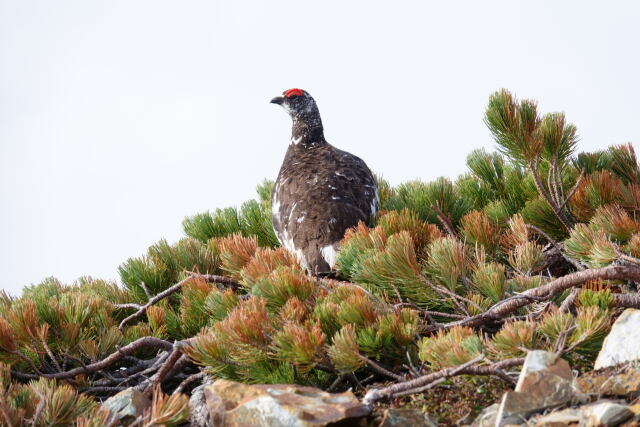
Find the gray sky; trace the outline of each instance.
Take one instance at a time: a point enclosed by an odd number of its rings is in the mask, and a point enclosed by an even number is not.
[[[308,90],[318,102],[328,141],[359,156],[394,184],[415,178],[430,180],[441,175],[454,178],[465,169],[465,157],[473,148],[494,146],[481,118],[490,93],[505,86],[521,97],[538,98],[542,112],[563,110],[580,131],[582,150],[595,150],[611,144],[640,140],[640,58],[639,10],[635,2],[543,1],[392,2],[302,1],[60,1],[0,0],[0,286],[16,294],[23,286],[53,275],[68,283],[82,275],[116,279],[118,265],[164,236],[171,242],[182,236],[181,221],[186,215],[235,204],[253,197],[256,183],[276,175],[289,140],[290,122],[285,113],[268,101],[283,90],[296,86]]]

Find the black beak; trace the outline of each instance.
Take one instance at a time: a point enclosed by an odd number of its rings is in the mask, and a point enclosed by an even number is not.
[[[282,105],[284,103],[285,99],[284,97],[274,97],[270,102],[278,105]]]

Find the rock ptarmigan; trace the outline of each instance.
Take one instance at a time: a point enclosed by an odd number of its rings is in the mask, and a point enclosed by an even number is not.
[[[379,201],[377,184],[369,168],[359,157],[338,149],[325,140],[321,118],[315,101],[305,90],[291,89],[272,99],[271,103],[280,105],[289,113],[293,122],[291,140],[272,192],[272,223],[277,236],[284,247],[295,254],[301,266],[313,274],[327,274],[334,267],[339,243],[347,229],[357,225],[360,220],[370,225],[378,209]]]

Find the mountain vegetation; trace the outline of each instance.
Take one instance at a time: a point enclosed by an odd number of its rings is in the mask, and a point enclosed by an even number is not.
[[[185,237],[172,245],[164,239],[150,246],[145,254],[124,261],[119,269],[121,284],[87,277],[66,285],[53,278],[25,288],[20,297],[0,295],[0,425],[109,425],[109,414],[98,402],[130,386],[149,393],[154,403],[139,425],[179,425],[188,421],[188,394],[206,378],[222,378],[251,383],[296,383],[336,391],[354,389],[367,404],[374,406],[403,396],[423,394],[436,385],[462,375],[469,381],[488,377],[510,388],[528,349],[554,350],[575,365],[590,368],[620,307],[640,307],[640,170],[632,144],[616,145],[593,153],[578,152],[578,130],[560,113],[541,114],[533,100],[518,100],[505,89],[490,95],[484,118],[498,151],[475,150],[467,156],[468,171],[454,180],[443,177],[430,182],[415,180],[394,187],[378,177],[381,207],[373,229],[362,224],[346,232],[338,257],[335,277],[312,277],[301,269],[293,255],[279,246],[271,225],[271,180],[257,186],[257,198],[240,206],[197,214],[183,221]]]

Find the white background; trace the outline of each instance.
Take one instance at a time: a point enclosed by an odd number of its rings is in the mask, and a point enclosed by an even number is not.
[[[285,112],[267,102],[286,88],[303,87],[317,99],[330,143],[363,157],[371,168],[395,184],[414,178],[429,180],[441,175],[454,178],[465,170],[465,157],[473,148],[495,146],[481,120],[489,94],[504,86],[522,97],[538,98],[542,112],[563,110],[580,131],[582,150],[593,150],[623,142],[640,140],[639,10],[635,2],[539,1],[395,2],[299,1],[60,1],[0,0],[0,287],[16,294],[23,286],[53,275],[68,283],[82,275],[117,279],[117,266],[163,237],[173,242],[182,236],[181,219],[201,211],[240,203],[254,196],[254,186],[266,177],[275,178],[289,140],[290,122]]]

